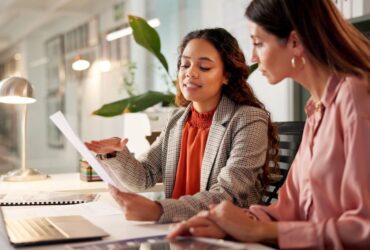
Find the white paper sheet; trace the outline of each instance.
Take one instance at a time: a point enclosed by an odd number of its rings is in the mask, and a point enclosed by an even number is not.
[[[90,165],[96,172],[101,178],[104,181],[114,186],[120,190],[125,192],[129,192],[129,189],[125,187],[123,183],[116,178],[114,173],[112,173],[100,163],[75,133],[70,126],[68,122],[61,111],[59,111],[50,116],[50,118],[53,122],[60,130],[76,149]]]

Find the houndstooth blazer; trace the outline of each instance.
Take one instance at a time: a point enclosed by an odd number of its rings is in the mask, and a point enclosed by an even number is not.
[[[166,126],[157,139],[151,146],[148,152],[135,159],[126,148],[122,151],[117,153],[116,157],[101,161],[108,168],[133,191],[141,191],[153,186],[158,182],[164,182],[166,199],[159,201],[163,208],[163,214],[158,222],[163,223],[180,221],[188,218],[200,211],[207,209],[209,204],[229,200],[241,207],[247,207],[260,201],[262,189],[261,179],[262,173],[262,167],[265,163],[268,144],[267,126],[268,116],[266,112],[254,107],[243,105],[237,105],[227,97],[223,96],[215,112],[210,129],[201,167],[201,175],[200,192],[194,195],[186,195],[178,199],[171,199],[177,169],[181,143],[182,130],[192,107],[178,108],[171,116]]]

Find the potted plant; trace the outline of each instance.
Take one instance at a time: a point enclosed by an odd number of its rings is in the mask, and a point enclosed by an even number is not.
[[[105,104],[92,114],[105,117],[110,117],[119,115],[130,112],[140,112],[159,103],[163,103],[164,106],[174,105],[175,94],[169,91],[167,92],[151,91],[138,95],[132,95],[127,98],[110,103]],[[165,70],[166,73],[171,80],[171,84],[175,85],[176,81],[170,76],[167,61],[161,51],[160,37],[154,28],[151,27],[143,18],[130,15],[128,16],[129,24],[133,31],[133,35],[136,42],[154,55],[159,61]]]

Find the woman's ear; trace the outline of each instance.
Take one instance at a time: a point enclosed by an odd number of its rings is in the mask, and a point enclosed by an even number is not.
[[[290,34],[288,40],[288,47],[293,50],[293,54],[296,55],[302,55],[304,50],[304,47],[299,36],[297,32],[293,30]]]
[[[223,84],[226,85],[228,84],[229,79],[229,75],[227,74],[225,74],[223,80]]]

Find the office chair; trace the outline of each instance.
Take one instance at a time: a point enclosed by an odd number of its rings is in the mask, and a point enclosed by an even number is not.
[[[278,172],[269,175],[269,182],[264,189],[262,200],[262,204],[268,205],[276,201],[278,197],[278,192],[280,188],[283,184],[287,176],[290,167],[298,150],[301,140],[305,122],[303,121],[296,121],[292,122],[279,122],[273,123],[277,126],[279,138],[279,149]]]
[[[154,142],[158,136],[159,136],[161,132],[159,131],[152,131],[151,134],[152,135],[146,136],[146,138],[151,146],[152,142],[153,144]]]

